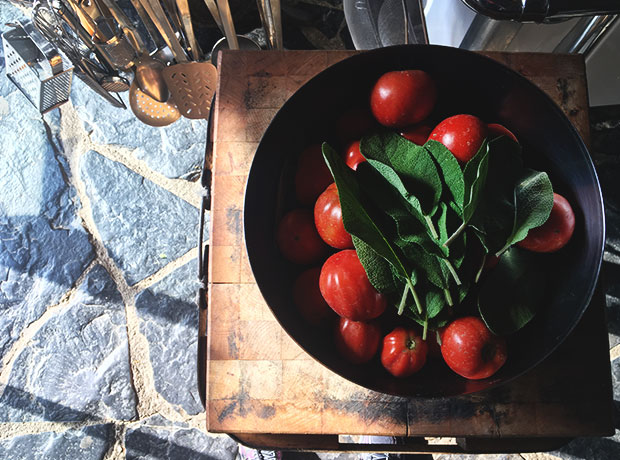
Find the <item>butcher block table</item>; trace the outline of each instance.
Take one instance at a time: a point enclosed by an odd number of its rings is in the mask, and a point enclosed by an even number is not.
[[[275,113],[295,90],[325,68],[355,53],[347,51],[231,51],[221,53],[216,102],[213,111],[213,157],[206,160],[212,165],[211,235],[208,265],[208,306],[201,319],[206,322],[206,355],[198,358],[206,361],[206,406],[208,431],[228,433],[249,446],[287,449],[425,452],[522,452],[554,449],[576,436],[607,436],[613,434],[611,378],[603,296],[599,289],[583,318],[569,338],[551,357],[522,377],[490,391],[465,396],[427,400],[392,396],[367,390],[336,375],[311,358],[281,328],[260,294],[249,265],[243,239],[243,209],[245,181],[258,143]],[[566,113],[587,143],[589,136],[587,92],[583,58],[577,55],[485,53],[517,71],[546,91]],[[402,437],[404,445],[390,446],[347,444],[340,435],[377,435]],[[456,437],[457,443],[428,443],[425,438]]]

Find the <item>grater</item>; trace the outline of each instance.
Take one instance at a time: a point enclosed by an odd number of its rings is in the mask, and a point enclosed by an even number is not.
[[[67,57],[52,45],[35,29],[31,21],[26,21],[14,25],[14,28],[2,34],[7,76],[41,113],[45,113],[68,101],[70,94],[73,71],[73,67]]]

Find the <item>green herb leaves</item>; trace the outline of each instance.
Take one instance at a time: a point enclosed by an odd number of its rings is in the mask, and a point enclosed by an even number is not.
[[[452,153],[441,144],[432,140],[421,147],[392,132],[384,131],[362,138],[359,149],[367,161],[359,164],[356,172],[348,168],[339,154],[327,145],[323,144],[323,154],[336,182],[340,199],[345,229],[353,236],[354,245],[371,283],[378,290],[392,295],[399,314],[405,314],[423,326],[425,332],[445,325],[454,305],[462,302],[475,282],[486,253],[479,248],[480,243],[487,253],[501,253],[525,237],[530,229],[543,224],[548,217],[553,203],[553,193],[550,181],[545,173],[523,168],[518,144],[502,138],[483,143],[476,155],[462,168]],[[514,330],[529,321],[531,313],[522,302],[505,309],[513,320],[507,320],[492,307],[495,290],[487,287],[481,293],[479,311],[492,330]],[[508,259],[500,273],[515,272],[513,261],[517,256]],[[506,290],[512,287],[505,276],[499,278]],[[494,301],[500,304],[504,299],[500,297]]]

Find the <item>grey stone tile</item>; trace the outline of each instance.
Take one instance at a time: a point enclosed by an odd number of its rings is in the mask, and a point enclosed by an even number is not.
[[[48,432],[18,436],[0,441],[0,458],[7,460],[38,460],[43,459],[66,460],[100,460],[104,458],[106,451],[113,445],[114,427],[111,423],[101,425],[94,425],[81,428],[58,432]]]
[[[7,384],[0,398],[0,422],[51,421],[130,420],[136,418],[136,400],[131,381],[124,307],[120,294],[106,271],[100,266],[96,266],[87,276],[72,301],[50,317],[16,359]]]
[[[178,269],[156,284],[136,296],[136,306],[140,320],[140,329],[149,342],[150,358],[153,367],[156,390],[168,401],[181,407],[190,414],[196,414],[203,411],[197,390],[196,364],[198,313],[195,301],[197,286],[197,261],[193,260]]]
[[[149,167],[168,177],[175,178],[182,176],[201,165],[204,158],[206,137],[206,120],[190,120],[182,117],[171,125],[162,128],[148,126],[137,119],[129,107],[128,93],[120,93],[128,109],[115,108],[105,101],[75,77],[71,97],[71,102],[78,112],[86,130],[91,133],[91,137],[94,142],[102,144],[113,144],[135,149],[134,156],[145,161]]]
[[[133,284],[152,274],[173,260],[197,245],[199,211],[194,207],[119,163],[110,160],[93,151],[88,151],[81,159],[80,174],[86,185],[88,195],[92,204],[92,214],[99,233],[110,255],[122,270],[128,283]]]
[[[0,117],[0,143],[2,150],[0,157],[0,356],[3,356],[20,334],[24,326],[39,317],[47,306],[58,302],[62,295],[73,285],[94,257],[94,251],[77,215],[77,200],[74,189],[65,182],[66,164],[61,156],[56,156],[47,136],[45,127],[38,112],[19,91],[13,91],[3,99],[7,105],[8,114]],[[54,132],[58,129],[59,117],[56,111],[45,117]],[[0,74],[0,81],[6,78],[3,70]]]
[[[234,460],[237,453],[237,443],[227,436],[223,435],[210,435],[200,430],[176,424],[158,418],[153,420],[148,420],[134,427],[130,427],[127,431],[125,437],[126,460],[157,460],[161,459],[172,460]]]

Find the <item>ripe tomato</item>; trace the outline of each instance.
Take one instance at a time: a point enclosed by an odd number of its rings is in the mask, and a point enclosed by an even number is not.
[[[502,125],[498,124],[488,124],[487,127],[488,131],[488,135],[490,138],[494,138],[502,136],[506,136],[511,139],[515,142],[518,143],[516,136],[512,132]]]
[[[360,140],[354,141],[349,144],[345,152],[345,157],[344,155],[345,162],[351,169],[356,170],[359,163],[366,161],[365,157],[361,154],[360,149]]]
[[[303,265],[318,262],[326,255],[328,248],[320,237],[315,227],[313,213],[306,209],[295,209],[286,214],[280,222],[277,231],[277,242],[280,249],[285,258],[292,262]]]
[[[354,108],[343,113],[337,120],[335,124],[336,134],[341,146],[345,146],[352,141],[360,139],[362,136],[368,133],[378,126],[372,115],[368,109]]]
[[[326,326],[336,319],[337,317],[333,311],[327,304],[321,295],[319,287],[320,267],[316,267],[307,270],[301,273],[296,280],[293,286],[293,297],[295,304],[304,320],[308,323],[315,326]]]
[[[418,123],[425,119],[433,110],[436,100],[436,86],[429,74],[420,70],[405,70],[403,71],[394,71],[386,73],[379,78],[371,91],[370,104],[372,112],[377,121],[386,127],[401,128]]]
[[[346,359],[351,362],[359,364],[367,362],[371,360],[378,350],[381,338],[381,330],[379,326],[376,322],[367,322],[355,321],[344,318],[340,318],[339,324],[335,331],[334,337],[336,346],[339,353]]]
[[[392,332],[384,337],[381,355],[381,361],[386,370],[396,377],[407,377],[419,371],[424,365],[426,361],[428,350],[428,345],[413,328],[396,327]]]
[[[328,304],[339,316],[356,321],[366,321],[377,317],[382,314],[387,305],[387,299],[372,286],[360,261],[355,250],[347,249],[330,256],[322,266],[319,283],[321,293]]]
[[[469,161],[477,152],[487,136],[487,125],[478,118],[472,115],[464,114],[460,114],[448,118],[439,123],[430,134],[429,139],[433,139],[441,143],[462,163]]]
[[[531,251],[548,253],[557,251],[566,245],[572,236],[575,226],[575,215],[569,202],[561,195],[554,193],[554,198],[552,210],[548,219],[542,226],[531,229],[525,239],[517,243],[517,245]]]
[[[321,145],[315,144],[305,149],[301,154],[298,160],[295,179],[295,186],[296,196],[299,202],[303,205],[313,205],[318,197],[333,180],[331,173],[323,157]]]
[[[414,144],[421,145],[425,144],[429,136],[432,131],[432,127],[425,124],[419,124],[405,129],[399,134],[403,137],[414,143]]]
[[[493,335],[481,319],[473,316],[458,318],[448,325],[442,336],[442,342],[441,351],[446,364],[456,373],[468,379],[482,379],[492,376],[506,361],[507,357],[505,340],[501,337]]]
[[[339,249],[344,249],[353,248],[352,236],[345,230],[342,217],[342,211],[339,199],[338,191],[335,183],[332,183],[319,197],[316,202],[314,209],[314,219],[315,225],[320,237],[328,244],[333,247]]]

